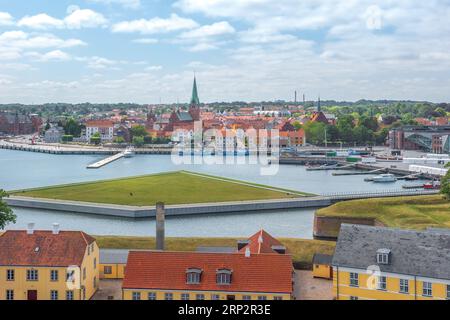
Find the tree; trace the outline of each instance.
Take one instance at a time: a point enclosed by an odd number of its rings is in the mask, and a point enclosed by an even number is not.
[[[144,137],[148,135],[148,132],[147,132],[145,127],[140,125],[138,126],[136,126],[130,129],[130,132],[133,138],[136,137]]]
[[[82,131],[82,127],[81,126],[75,119],[72,118],[67,120],[64,126],[64,130],[66,135],[71,135],[75,137],[80,137]]]
[[[133,138],[133,145],[137,147],[140,147],[144,145],[145,144],[144,137],[140,136],[136,136],[134,137]]]
[[[302,129],[302,124],[300,122],[296,121],[292,123],[294,124],[293,125],[296,130],[298,130]]]
[[[114,142],[120,144],[125,143],[125,139],[122,137],[116,137],[114,140]]]
[[[0,189],[0,230],[3,230],[6,226],[7,224],[16,222],[16,216],[13,212],[11,208],[3,201],[3,198],[7,197],[8,195],[4,190]]]
[[[96,133],[91,137],[90,142],[92,144],[99,145],[101,142],[101,136],[99,132]]]
[[[450,200],[450,163],[447,163],[446,168],[449,168],[449,169],[446,175],[442,178],[441,183],[441,193],[449,200]]]
[[[63,140],[61,141],[65,143],[69,142],[72,142],[73,140],[73,136],[71,135],[63,135],[61,139]]]

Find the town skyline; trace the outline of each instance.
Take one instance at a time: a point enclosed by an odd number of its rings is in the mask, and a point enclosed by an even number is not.
[[[237,1],[233,3],[222,1],[179,0],[170,2],[129,0],[83,0],[50,2],[32,1],[26,7],[1,0],[0,8],[0,103],[40,104],[45,103],[112,103],[128,101],[141,104],[167,104],[186,101],[194,73],[198,78],[200,95],[205,103],[216,102],[293,100],[295,90],[315,101],[320,94],[323,100],[356,101],[362,99],[379,100],[408,100],[438,102],[449,101],[447,73],[450,67],[448,52],[449,44],[445,39],[449,9],[445,3],[426,4],[416,1],[405,3],[382,1],[375,5],[368,1],[343,3],[336,1],[279,1],[275,4],[268,1]]]

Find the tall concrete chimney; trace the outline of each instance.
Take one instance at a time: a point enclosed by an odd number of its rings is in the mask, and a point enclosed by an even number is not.
[[[165,204],[160,202],[156,204],[156,250],[161,250],[161,251],[165,250]]]

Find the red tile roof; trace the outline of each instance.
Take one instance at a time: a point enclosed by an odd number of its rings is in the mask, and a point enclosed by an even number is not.
[[[86,122],[86,127],[100,127],[105,128],[103,127],[109,128],[114,126],[114,124],[112,121],[106,120],[92,120]]]
[[[125,276],[123,283],[123,289],[178,290],[244,292],[256,292],[288,294],[292,293],[292,274],[293,270],[292,261],[290,255],[270,254],[260,254],[247,257],[240,253],[211,253],[189,252],[152,252],[135,251],[129,253]],[[232,270],[232,283],[228,285],[217,285],[216,280],[216,272],[220,269]],[[186,270],[193,268],[202,269],[201,284],[186,284]]]
[[[25,231],[6,231],[0,238],[0,265],[7,266],[57,266],[62,267],[74,265],[81,265],[87,246],[95,241],[95,239],[83,232],[77,231],[62,231],[55,236],[51,231],[36,231],[31,236]]]
[[[240,251],[241,253],[245,253],[246,249],[249,248],[252,254],[271,253],[276,253],[272,248],[272,246],[283,246],[283,244],[273,237],[270,234],[263,230],[261,230],[255,234],[248,239],[249,243],[247,246],[243,247]]]

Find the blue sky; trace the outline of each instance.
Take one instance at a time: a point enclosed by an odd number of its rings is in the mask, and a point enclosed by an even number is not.
[[[450,100],[450,0],[381,0],[377,1],[355,0],[155,0],[41,0],[13,1],[0,0],[0,103],[91,102],[109,102],[168,103],[188,100],[194,71],[198,78],[201,101],[231,101],[292,100],[295,90],[311,99],[321,95],[323,99],[349,100],[366,99],[409,99],[441,102]]]

